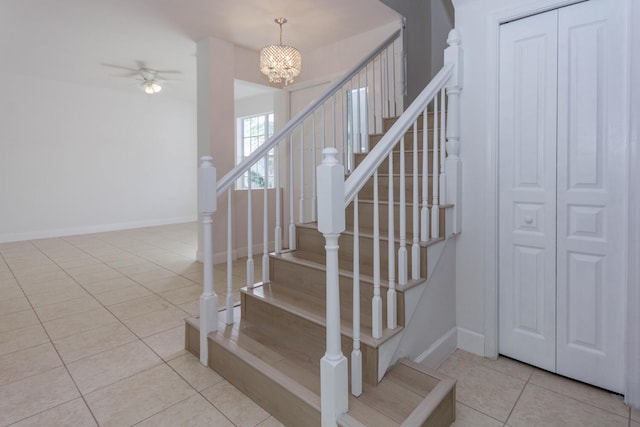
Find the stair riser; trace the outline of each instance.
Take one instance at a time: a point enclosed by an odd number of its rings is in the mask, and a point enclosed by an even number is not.
[[[324,255],[325,251],[324,247],[325,240],[321,233],[314,229],[304,228],[297,228],[297,236],[298,248],[306,251],[313,252],[320,255]],[[359,240],[360,262],[360,273],[364,275],[373,276],[373,237],[360,236]],[[344,232],[340,237],[339,242],[339,255],[341,267],[350,270],[353,263],[353,235]],[[380,244],[380,274],[383,281],[388,277],[388,244],[386,239],[383,239],[384,235],[381,235]],[[419,250],[420,264],[420,277],[426,277],[426,248],[420,246]],[[412,265],[411,258],[411,238],[408,236],[406,249],[407,247],[408,272],[411,272]],[[397,242],[395,245],[396,263],[396,282],[398,275],[397,254],[400,246]]]
[[[378,175],[378,197],[379,201],[385,201],[389,200],[388,194],[389,184],[389,177],[386,175]],[[373,200],[374,180],[372,176],[358,193],[358,197],[361,199]],[[405,175],[405,197],[407,203],[413,203],[413,179],[411,175]],[[398,175],[393,175],[393,182],[394,192],[393,196],[395,203],[399,202],[400,196],[400,180]],[[428,176],[428,202],[431,203],[432,199],[432,177]],[[418,192],[418,199],[419,203],[422,203],[422,177],[419,177]]]
[[[414,156],[412,151],[405,151],[405,172],[413,171],[413,160]],[[400,157],[399,152],[394,152],[393,157],[393,173],[398,174],[400,170]],[[389,170],[389,162],[388,159],[382,163],[378,169],[378,173],[387,174]],[[367,155],[367,153],[355,154],[355,162],[356,166],[362,162]],[[428,167],[430,171],[433,163],[433,153],[430,149],[428,157]],[[422,151],[418,151],[418,167],[421,171],[423,159]]]
[[[282,260],[272,257],[271,270],[271,286],[285,286],[315,298],[323,307],[326,296],[326,277],[324,272],[311,267]],[[353,311],[353,279],[340,275],[339,280],[341,315],[343,319],[351,319]],[[373,296],[373,287],[371,283],[360,282],[360,298],[361,322],[362,328],[371,328],[371,303]],[[404,322],[404,298],[399,294],[397,298],[397,323],[402,326]],[[387,287],[381,287],[381,293],[383,312],[383,325],[386,325],[387,319],[386,313]]]
[[[383,124],[385,131],[388,131],[391,127],[397,120],[397,117],[392,117],[383,119]],[[434,116],[433,112],[427,112],[428,121],[427,119],[428,128],[433,129]],[[417,119],[419,129],[423,129],[423,115],[421,114]],[[440,121],[441,117],[439,113],[438,118],[438,125],[440,128]]]
[[[326,328],[308,320],[304,319],[250,295],[241,293],[242,317],[256,325],[267,325],[271,328],[275,328],[289,336],[291,340],[296,340],[299,336],[304,336],[304,340],[316,340],[318,344],[326,343]],[[376,349],[361,343],[363,378],[364,382],[371,385],[377,384],[378,353]],[[350,361],[350,355],[354,340],[342,334],[341,341],[343,353]],[[321,362],[318,357],[317,363]]]
[[[414,142],[414,135],[412,129],[410,129],[404,134],[405,148],[405,152],[413,150]],[[380,141],[384,136],[384,134],[373,134],[369,136],[369,150],[373,149]],[[423,138],[424,132],[421,130],[419,130],[416,135],[418,143],[418,148],[419,150],[423,149],[424,142]],[[432,130],[429,130],[427,134],[427,145],[429,149],[433,149],[433,135]],[[400,152],[400,138],[396,143],[393,149],[394,152]],[[441,141],[440,136],[438,136],[439,146]]]
[[[367,201],[361,201],[359,204],[359,226],[363,229],[371,229],[373,224],[374,203]],[[379,214],[380,232],[382,237],[388,237],[388,204],[384,203],[379,205]],[[412,205],[406,205],[406,223],[407,239],[412,241],[413,225],[413,216]],[[394,233],[395,239],[398,239],[400,216],[400,208],[397,202],[394,206]],[[346,225],[348,231],[352,231],[354,222],[353,209],[353,203],[346,209]],[[445,215],[444,208],[440,208],[440,232],[439,236],[444,236],[445,220]],[[429,205],[428,210],[428,221],[430,221],[431,215],[431,208]],[[418,212],[420,218],[421,207]]]

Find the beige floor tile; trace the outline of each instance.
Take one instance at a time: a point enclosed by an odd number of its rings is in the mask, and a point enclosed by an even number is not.
[[[96,391],[85,396],[88,405],[101,426],[119,426],[132,425],[145,419],[195,394],[195,390],[167,366],[163,364]]]
[[[257,427],[284,427],[284,424],[280,423],[277,419],[272,416],[271,416],[259,424],[258,425]]]
[[[42,283],[29,284],[21,283],[21,286],[25,294],[29,297],[44,293],[55,294],[53,293],[63,292],[68,289],[73,288],[79,288],[78,283],[74,279],[70,277],[54,280],[48,282]]]
[[[77,334],[60,339],[53,342],[63,360],[67,363],[108,350],[115,347],[129,343],[138,339],[129,329],[120,323],[110,323],[110,324]]]
[[[211,369],[202,365],[199,360],[199,359],[189,353],[172,360],[167,363],[196,390],[201,391],[224,380],[223,378]]]
[[[101,306],[99,302],[89,295],[57,303],[34,307],[41,321],[44,322],[57,319],[68,316],[73,315],[100,308]]]
[[[151,295],[151,292],[137,284],[127,287],[109,291],[94,295],[95,298],[103,304],[107,306]]]
[[[64,270],[71,276],[74,277],[82,275],[82,274],[100,272],[105,271],[109,271],[114,270],[106,264],[99,262],[95,262],[78,266],[72,267],[68,267]],[[90,258],[95,259],[96,258]]]
[[[109,306],[108,310],[121,320],[130,319],[130,318],[139,316],[153,312],[163,310],[172,306],[172,304],[156,295],[151,295],[136,299]]]
[[[179,276],[172,276],[158,279],[144,283],[144,286],[153,292],[158,293],[165,292],[182,288],[194,285],[194,282],[185,277]]]
[[[528,381],[532,374],[535,368],[529,365],[523,363],[500,355],[497,360],[493,360],[472,354],[459,349],[455,351],[458,356],[465,358],[472,362],[517,378],[526,381]]]
[[[62,365],[60,358],[49,341],[45,343],[0,356],[0,385],[9,383],[20,380],[29,376],[41,373]]]
[[[70,277],[61,268],[53,264],[50,265],[30,268],[24,272],[14,270],[15,275],[21,285],[30,285],[45,284],[52,281],[68,279]]]
[[[63,366],[50,370],[0,387],[0,425],[7,425],[69,401],[79,396],[78,392],[66,370]]]
[[[81,398],[79,398],[45,411],[12,425],[12,427],[43,427],[41,426],[60,427],[86,427],[97,426],[95,421],[87,406]]]
[[[112,291],[119,289],[125,288],[138,284],[130,279],[123,276],[83,285],[84,288],[93,295],[101,294],[102,293]]]
[[[40,322],[38,318],[33,310],[29,309],[30,310],[25,310],[8,314],[0,314],[0,333],[6,332],[19,329],[36,324]]]
[[[70,254],[55,260],[58,265],[65,270],[68,269],[96,264],[101,264],[101,261],[94,258],[88,255],[73,256],[75,255]]]
[[[530,382],[536,385],[556,392],[580,401],[590,404],[599,408],[619,415],[624,417],[628,415],[628,408],[624,403],[623,397],[586,384],[536,369],[531,378]]]
[[[24,294],[16,281],[14,284],[3,284],[0,288],[0,300],[5,300],[22,297]]]
[[[158,365],[161,361],[149,348],[139,341],[135,341],[67,364],[69,371],[83,395],[99,389]]]
[[[162,310],[152,312],[139,316],[127,319],[122,321],[137,335],[142,338],[150,336],[163,331],[184,325],[184,320],[188,315],[183,311],[173,306]]]
[[[31,347],[48,342],[50,341],[43,327],[39,324],[16,330],[8,331],[0,334],[0,355],[3,355]]]
[[[178,307],[192,316],[198,316],[200,311],[200,303],[199,298],[197,299],[180,304]],[[219,309],[221,302],[220,297],[219,295],[218,305]]]
[[[165,361],[170,360],[188,353],[185,349],[185,329],[184,325],[182,325],[159,333],[148,337],[143,340],[155,352]]]
[[[20,298],[15,298],[7,300],[0,300],[0,315],[3,315],[25,310],[32,309],[26,297],[18,297]]]
[[[437,369],[445,374],[457,379],[456,390],[457,400],[472,408],[499,420],[504,422],[513,408],[520,393],[525,385],[524,381],[474,363],[464,356],[455,353]]]
[[[631,420],[630,427],[640,427],[640,422],[635,421]]]
[[[129,275],[132,279],[139,283],[143,284],[147,284],[152,283],[160,279],[175,277],[179,277],[174,273],[169,270],[156,266],[156,268],[152,270],[147,271],[138,273],[133,273]]]
[[[631,408],[631,419],[640,422],[640,411],[639,409]]]
[[[271,415],[232,385],[225,380],[202,391],[202,395],[209,401],[238,427],[252,427],[267,419]]]
[[[628,419],[618,416],[606,411],[532,384],[528,383],[508,421],[509,425],[513,427],[546,426],[551,427],[559,426],[604,427],[628,427]]]
[[[202,285],[197,284],[193,284],[193,285],[169,291],[160,293],[159,295],[174,304],[177,305],[199,298],[203,291]]]
[[[147,261],[140,257],[132,256],[132,258],[126,259],[119,261],[112,261],[110,264],[119,271],[123,274],[129,276],[155,270],[158,269],[158,265]]]
[[[34,307],[36,307],[58,303],[83,297],[90,296],[83,288],[76,284],[65,287],[62,289],[53,289],[43,292],[31,295],[28,295],[29,300]]]
[[[503,426],[503,423],[497,420],[479,412],[457,401],[456,406],[456,420],[450,427],[499,427]]]
[[[116,323],[119,321],[104,308],[100,308],[54,320],[48,321],[43,323],[52,340],[57,340],[62,338],[80,333],[112,323]]]
[[[164,410],[145,420],[136,426],[143,427],[172,427],[176,426],[187,427],[211,426],[230,427],[234,426],[229,420],[208,401],[198,394],[195,395]]]
[[[74,275],[74,279],[80,283],[84,285],[107,280],[112,279],[124,277],[121,273],[113,269],[108,269],[110,270],[106,270],[95,272],[91,272]]]

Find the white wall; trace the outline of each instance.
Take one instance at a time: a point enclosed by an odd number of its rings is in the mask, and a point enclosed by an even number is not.
[[[195,105],[160,94],[152,98],[133,87],[130,93],[0,72],[0,199],[0,242],[37,238],[194,220],[196,216],[196,134]]]
[[[431,30],[430,35],[431,55],[430,66],[431,76],[434,76],[442,67],[444,63],[444,49],[448,46],[446,41],[449,31],[453,28],[454,18],[454,12],[451,0],[431,0],[430,5],[430,26]]]

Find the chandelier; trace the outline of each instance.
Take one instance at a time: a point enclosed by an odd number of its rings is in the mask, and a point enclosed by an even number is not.
[[[277,45],[271,45],[263,47],[260,52],[260,70],[264,75],[268,77],[270,83],[278,85],[281,84],[286,86],[294,82],[292,80],[300,74],[301,66],[301,53],[294,47],[282,44],[282,25],[288,21],[284,18],[276,18],[275,21],[280,27],[280,43]]]

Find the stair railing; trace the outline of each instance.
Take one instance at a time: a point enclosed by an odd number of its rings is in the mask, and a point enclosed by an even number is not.
[[[408,285],[409,259],[411,260],[411,280],[426,280],[426,258],[420,255],[427,250],[420,245],[430,240],[446,237],[441,229],[440,216],[442,208],[452,205],[454,210],[451,233],[460,232],[459,213],[454,212],[460,201],[461,166],[459,158],[459,98],[462,73],[462,54],[458,32],[454,29],[449,34],[444,66],[358,165],[343,182],[344,170],[337,160],[338,152],[333,148],[324,148],[322,164],[318,168],[318,176],[324,176],[318,183],[318,199],[323,208],[318,217],[318,228],[326,238],[327,350],[321,361],[321,376],[322,426],[334,426],[341,414],[348,410],[348,380],[347,363],[340,346],[341,333],[338,266],[338,238],[345,230],[346,209],[353,203],[353,233],[354,237],[353,260],[354,317],[353,321],[354,341],[351,362],[351,393],[357,396],[362,392],[362,360],[360,352],[360,322],[359,307],[355,307],[361,279],[360,239],[359,224],[362,220],[360,205],[365,197],[359,197],[365,190],[373,195],[373,256],[372,338],[377,339],[383,338],[383,302],[381,296],[380,212],[379,185],[383,162],[388,161],[387,181],[388,185],[387,202],[388,210],[387,329],[397,328],[397,301],[395,281],[396,261],[399,286]],[[399,156],[399,239],[396,255],[394,179],[394,158]],[[407,218],[411,218],[412,243],[411,257],[407,257],[406,234]],[[411,216],[406,211],[406,186],[411,184]],[[411,170],[407,175],[405,159],[408,153],[412,155]],[[410,139],[411,151],[405,151],[405,139]],[[420,145],[422,149],[422,167],[419,168]],[[421,186],[422,203],[418,200]],[[378,372],[378,381],[384,372]]]
[[[277,254],[296,248],[296,222],[317,221],[318,209],[316,158],[321,150],[331,146],[343,154],[337,158],[348,174],[354,167],[354,154],[369,151],[368,135],[383,130],[383,118],[402,112],[404,92],[404,63],[403,30],[398,29],[326,91],[323,95],[297,114],[262,145],[216,182],[216,174],[211,157],[202,157],[199,175],[199,210],[204,224],[204,268],[203,293],[200,299],[200,359],[202,364],[208,365],[207,335],[217,329],[217,297],[213,282],[213,215],[216,210],[217,200],[227,195],[227,227],[226,252],[227,258],[226,315],[223,321],[227,324],[234,324],[233,272],[232,259],[247,254],[246,275],[246,286],[252,288],[257,280],[253,254],[262,252],[261,279],[264,284],[269,282],[269,253],[272,249]],[[233,211],[233,186],[247,174],[247,213]],[[234,223],[242,214],[247,216],[247,235],[246,248],[234,244],[232,232]],[[253,231],[262,225],[262,247],[254,241]],[[262,182],[262,203],[254,195],[257,191],[253,179]],[[274,163],[274,177],[268,175],[270,160]],[[284,203],[288,206],[288,220],[283,217]],[[283,244],[284,233],[288,234],[288,245]],[[262,214],[262,221],[252,221]],[[272,229],[273,241],[268,241]],[[275,191],[268,189],[272,184]],[[270,209],[269,201],[274,202]]]

